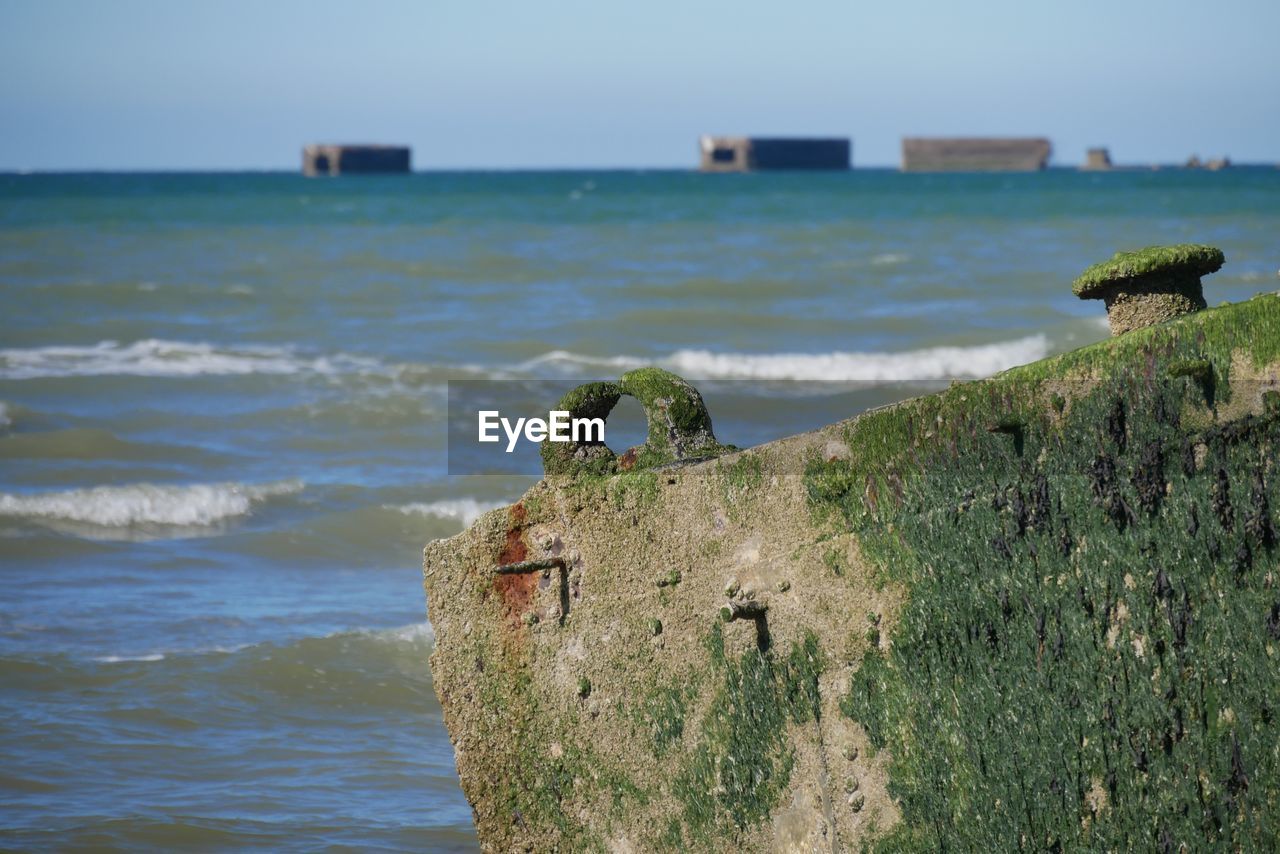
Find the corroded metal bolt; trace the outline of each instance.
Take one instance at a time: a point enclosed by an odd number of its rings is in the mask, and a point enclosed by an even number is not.
[[[497,574],[515,574],[538,571],[548,571],[554,568],[565,568],[565,561],[558,557],[529,560],[496,566],[493,571]]]
[[[766,615],[767,607],[764,603],[753,601],[730,601],[720,608],[719,613],[720,619],[724,622],[729,622],[737,620],[757,619]]]
[[[1225,259],[1221,250],[1210,246],[1194,244],[1182,244],[1173,246],[1153,246],[1134,252],[1119,252],[1109,260],[1089,267],[1073,282],[1073,291],[1080,299],[1104,299],[1112,333],[1118,335],[1132,330],[1204,309],[1207,305],[1203,295],[1200,276],[1219,270]]]

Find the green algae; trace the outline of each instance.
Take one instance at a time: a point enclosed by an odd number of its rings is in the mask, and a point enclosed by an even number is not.
[[[823,564],[835,577],[842,577],[845,573],[845,560],[839,549],[827,549],[823,555]]]
[[[611,474],[615,467],[615,456],[601,443],[571,442],[567,443],[543,442],[540,449],[544,472],[549,475],[572,474],[582,472],[599,475]],[[618,384],[610,382],[593,382],[578,386],[566,393],[555,406],[556,410],[569,412],[569,419],[586,418],[607,419],[623,393]]]
[[[1171,377],[1186,377],[1194,379],[1199,382],[1209,381],[1213,376],[1213,367],[1211,362],[1205,359],[1181,359],[1169,363],[1167,367],[1167,374]]]
[[[645,367],[626,372],[618,381],[619,388],[639,401],[644,409],[647,423],[647,437],[637,456],[636,465],[641,468],[649,468],[681,461],[710,458],[736,449],[722,444],[715,438],[710,415],[698,390],[678,375],[657,367]]]
[[[710,631],[705,642],[711,661],[713,675],[720,683],[709,709],[701,721],[696,747],[673,781],[673,792],[682,806],[683,839],[696,850],[711,847],[716,839],[729,836],[766,820],[789,783],[795,757],[787,736],[787,726],[817,720],[820,715],[818,680],[825,664],[815,634],[807,631],[785,656],[778,656],[771,647],[752,649],[735,659],[725,656],[723,633],[718,623]]]
[[[1256,365],[1275,362],[1279,300],[1264,298],[1150,330],[864,417],[849,427],[849,461],[811,461],[806,472],[810,503],[819,518],[843,522],[908,595],[888,645],[868,644],[840,710],[864,728],[873,747],[891,752],[889,791],[901,804],[902,822],[874,846],[883,850],[1001,849],[1014,840],[1033,848],[1274,848],[1280,836],[1280,692],[1275,659],[1280,630],[1275,513],[1280,497],[1280,421],[1272,411],[1207,426],[1181,416],[1203,405],[1197,384],[1169,378],[1172,365],[1206,360],[1223,383],[1221,398],[1253,395],[1254,387],[1230,388],[1228,366],[1241,348]],[[992,407],[1021,421],[1024,448],[989,430]],[[1055,418],[1041,404],[1051,381],[1072,399]],[[1087,367],[1089,381],[1062,386],[1061,378]]]
[[[633,509],[648,507],[656,503],[659,493],[658,475],[651,471],[622,472],[612,478],[607,487],[610,500],[615,507],[620,509],[629,507]]]
[[[569,418],[607,418],[623,394],[633,397],[642,405],[646,416],[647,436],[645,443],[632,451],[622,460],[602,442],[543,443],[540,451],[546,475],[578,475],[609,476],[621,470],[638,470],[714,457],[738,449],[721,443],[715,438],[709,413],[697,389],[678,375],[656,367],[644,367],[627,372],[616,382],[593,382],[578,386],[562,397],[556,408],[569,412]]]
[[[638,728],[648,734],[649,747],[656,759],[663,759],[674,745],[678,745],[683,737],[690,703],[694,701],[699,691],[699,682],[695,677],[677,685],[653,686],[643,697],[632,711],[631,718]]]
[[[1221,250],[1211,246],[1196,244],[1181,244],[1170,246],[1152,246],[1136,251],[1118,252],[1109,260],[1090,266],[1073,283],[1073,292],[1082,299],[1100,296],[1103,291],[1130,280],[1167,275],[1196,277],[1219,270],[1226,259]]]
[[[812,508],[820,521],[834,511],[850,520],[866,512],[860,491],[865,489],[868,506],[875,506],[882,496],[897,494],[903,480],[920,472],[925,449],[941,445],[950,448],[952,457],[963,434],[984,429],[993,411],[1005,418],[1018,417],[1042,430],[1050,426],[1046,409],[1065,412],[1070,397],[1088,389],[1094,379],[1112,375],[1121,364],[1137,371],[1143,380],[1156,381],[1156,364],[1164,364],[1161,374],[1167,376],[1167,365],[1186,359],[1210,361],[1220,402],[1230,401],[1229,369],[1238,351],[1255,369],[1280,361],[1280,296],[1261,296],[1245,302],[1223,306],[1156,327],[1150,327],[1005,372],[988,381],[961,384],[933,395],[891,406],[853,421],[845,430],[843,439],[851,452],[847,460],[828,463],[813,453],[806,466],[805,481]],[[1063,397],[1061,409],[1054,402]]]
[[[740,455],[727,464],[717,463],[721,500],[730,519],[741,520],[751,498],[759,494],[759,490],[765,481],[764,472],[764,465],[759,455]]]

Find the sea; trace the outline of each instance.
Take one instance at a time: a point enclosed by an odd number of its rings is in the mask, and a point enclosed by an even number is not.
[[[633,367],[656,364],[692,379],[704,393],[720,440],[746,446],[804,431],[884,403],[1085,345],[1107,336],[1103,305],[1074,298],[1071,279],[1118,250],[1189,241],[1220,246],[1228,262],[1204,283],[1210,305],[1280,288],[1280,169],[1235,167],[1218,172],[1179,170],[920,175],[888,171],[707,175],[684,171],[449,172],[311,179],[288,173],[0,174],[0,849],[476,850],[477,842],[428,668],[433,642],[421,581],[421,548],[520,496],[537,475],[458,473],[445,434],[450,380],[608,380]],[[620,405],[614,448],[640,441],[643,416]]]

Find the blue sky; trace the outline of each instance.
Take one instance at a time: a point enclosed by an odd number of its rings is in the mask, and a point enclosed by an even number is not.
[[[1090,145],[1107,145],[1120,163],[1180,162],[1189,155],[1230,156],[1238,162],[1280,162],[1280,0],[1098,2],[903,0],[895,2],[609,2],[448,0],[333,2],[138,0],[0,0],[0,169],[153,169],[297,168],[301,144],[311,141],[370,141],[412,144],[415,168],[692,167],[699,133],[851,135],[855,165],[896,165],[901,135],[1045,134],[1055,142],[1055,163],[1077,164]]]

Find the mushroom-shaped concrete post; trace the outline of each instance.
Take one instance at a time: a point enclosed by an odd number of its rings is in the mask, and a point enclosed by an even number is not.
[[[1133,252],[1118,252],[1109,260],[1089,267],[1073,282],[1073,291],[1080,299],[1104,299],[1112,333],[1116,335],[1206,308],[1200,277],[1221,268],[1225,258],[1221,250],[1207,245],[1181,244],[1172,246],[1154,246]]]

